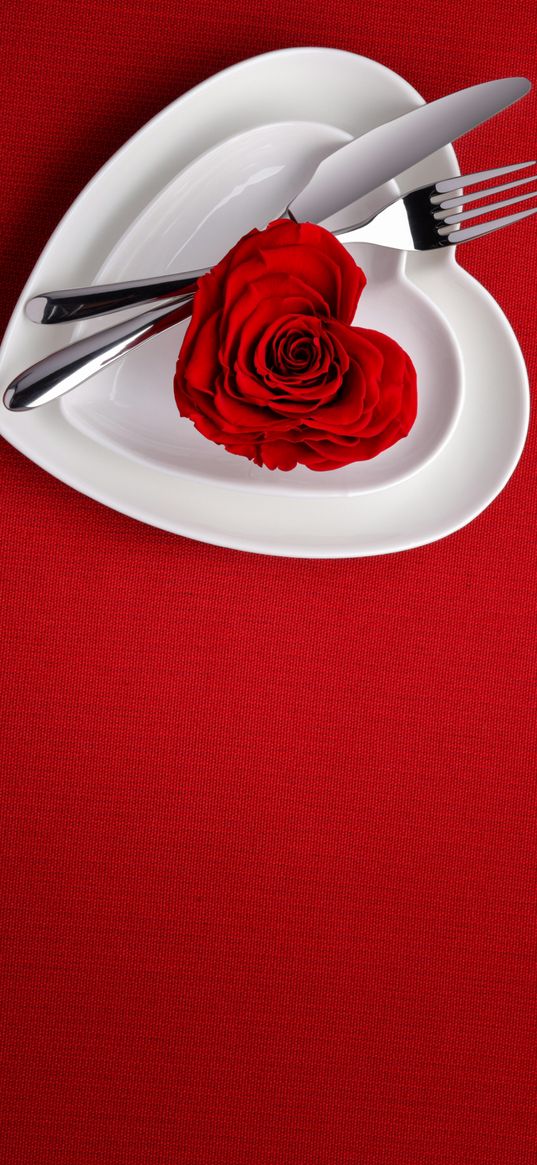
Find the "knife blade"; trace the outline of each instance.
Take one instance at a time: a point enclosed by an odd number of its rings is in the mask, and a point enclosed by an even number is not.
[[[391,121],[375,128],[336,150],[320,163],[310,181],[290,203],[288,209],[292,217],[301,222],[320,222],[348,206],[450,142],[455,140],[517,101],[529,91],[531,84],[526,78],[512,77],[484,83],[461,90],[414,109]]]
[[[524,96],[532,86],[527,79],[514,77],[487,82],[458,91],[412,110],[338,148],[320,163],[311,179],[282,213],[298,221],[322,222],[334,213],[352,205],[430,154],[498,113]],[[33,322],[51,324],[90,318],[150,302],[192,293],[198,278],[205,273],[204,269],[114,284],[100,285],[46,292],[31,298],[26,305],[26,313]],[[371,217],[370,204],[361,208],[362,216],[344,230],[360,226]],[[375,213],[384,208],[379,194],[379,204],[375,206]]]
[[[526,78],[514,77],[487,82],[456,92],[424,105],[374,129],[336,150],[321,162],[310,180],[283,211],[283,215],[298,221],[320,222],[374,190],[438,149],[489,119],[524,96],[532,86]],[[189,314],[189,305],[196,287],[194,279],[204,272],[196,271],[166,278],[166,302],[141,315],[82,339],[46,357],[16,377],[6,389],[3,398],[5,406],[12,411],[26,410],[61,396],[140,343]],[[163,296],[162,278],[120,285],[45,293],[29,301],[53,323],[55,309],[63,320],[79,319],[150,302],[157,281]],[[121,303],[122,291],[127,291],[128,301]],[[175,313],[169,297],[175,297]]]

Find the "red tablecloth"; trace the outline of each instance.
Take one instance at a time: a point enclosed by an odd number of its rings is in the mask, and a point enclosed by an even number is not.
[[[12,1165],[505,1165],[533,1165],[536,1128],[533,1091],[535,779],[531,708],[535,433],[501,498],[469,527],[430,548],[369,560],[318,562],[264,558],[197,544],[138,524],[75,493],[2,442],[3,806],[4,837],[1,1049],[4,1073],[1,1160]],[[231,3],[29,1],[4,7],[1,70],[1,323],[5,326],[18,293],[54,225],[83,185],[118,146],[162,106],[211,73],[252,54],[293,44],[326,44],[372,56],[404,75],[426,98],[495,76],[522,73],[537,81],[534,8],[530,1],[359,5],[356,1]],[[535,365],[537,229],[532,221],[460,252],[461,261],[490,289],[514,325],[531,371]],[[524,160],[534,152],[537,99],[533,96],[459,146],[466,169]]]

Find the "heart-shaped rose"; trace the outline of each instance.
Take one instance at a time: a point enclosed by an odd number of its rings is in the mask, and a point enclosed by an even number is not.
[[[416,372],[409,357],[395,341],[381,333],[351,325],[366,276],[335,237],[320,226],[276,220],[263,231],[254,230],[238,242],[220,263],[199,281],[191,320],[178,357],[174,385],[176,403],[182,416],[189,417],[203,435],[226,449],[272,469],[291,470],[301,463],[314,470],[328,470],[372,458],[409,433],[417,410]]]

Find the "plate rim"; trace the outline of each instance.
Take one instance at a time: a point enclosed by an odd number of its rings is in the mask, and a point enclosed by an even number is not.
[[[122,444],[120,437],[114,438],[113,431],[93,425],[82,405],[78,410],[75,396],[70,394],[59,399],[59,407],[68,424],[97,444],[131,460],[175,477],[248,493],[287,497],[357,497],[394,487],[423,470],[442,450],[452,435],[461,413],[464,402],[465,374],[461,351],[455,332],[435,303],[407,277],[405,252],[393,254],[393,283],[410,289],[414,305],[419,309],[420,300],[436,325],[442,330],[455,372],[452,413],[445,431],[434,448],[423,452],[415,465],[397,470],[391,480],[356,483],[341,481],[334,475],[310,473],[311,480],[302,479],[299,485],[293,485],[288,474],[277,479],[269,473],[249,480],[226,478],[222,471],[212,474],[181,464],[174,466],[159,463],[159,459]],[[299,134],[302,127],[308,125],[340,136],[343,144],[352,137],[337,127],[326,123],[294,119],[283,122],[267,122],[229,136],[203,152],[170,180],[129,223],[96,274],[95,282],[112,282],[125,278],[137,278],[136,274],[119,275],[109,268],[119,250],[125,251],[132,240],[132,232],[153,206],[165,197],[205,159],[208,164],[213,154],[236,141],[263,131],[267,135],[281,127]],[[73,340],[88,335],[94,330],[92,321],[82,321],[74,326]],[[124,317],[125,313],[115,313],[109,318],[111,322]],[[352,243],[348,249],[352,256],[355,248]]]
[[[518,461],[525,442],[529,412],[528,377],[520,347],[507,318],[489,292],[473,277],[455,263],[455,257],[452,253],[448,259],[455,264],[458,276],[494,313],[504,338],[517,365],[526,419],[507,469],[495,482],[495,488],[486,495],[486,500],[465,508],[464,516],[435,531],[429,530],[415,538],[407,534],[402,543],[387,545],[388,535],[383,546],[349,543],[350,534],[346,529],[339,544],[290,544],[282,540],[281,528],[276,537],[271,530],[264,530],[260,544],[249,532],[246,538],[232,531],[215,529],[218,518],[211,512],[211,529],[194,518],[196,525],[194,529],[175,514],[171,521],[162,513],[154,513],[144,493],[144,515],[140,514],[139,507],[123,497],[103,495],[94,480],[81,482],[80,473],[74,474],[62,464],[60,468],[49,459],[46,447],[27,452],[24,429],[6,426],[13,415],[6,412],[1,430],[8,441],[37,464],[73,488],[111,508],[143,522],[190,538],[251,552],[309,558],[366,557],[397,552],[432,543],[464,527],[486,508],[503,489]],[[363,62],[386,74],[411,101],[410,108],[423,104],[424,100],[406,80],[379,62],[344,50],[311,46],[297,46],[262,54],[236,63],[208,78],[173,101],[133,134],[93,177],[70,206],[50,237],[34,267],[14,309],[3,340],[2,354],[8,342],[32,280],[39,271],[63,226],[90,195],[99,179],[121,159],[129,147],[180,106],[230,74],[254,69],[261,62],[272,62],[284,56],[309,56],[323,62],[343,56],[356,64]],[[49,413],[43,426],[45,437],[56,415]],[[411,272],[408,277],[419,287],[420,280]],[[308,507],[310,499],[300,498],[300,507]],[[453,150],[448,147],[453,166],[457,162]],[[115,454],[115,461],[127,461]],[[347,500],[351,502],[360,501],[358,497]],[[339,505],[348,499],[336,499]]]

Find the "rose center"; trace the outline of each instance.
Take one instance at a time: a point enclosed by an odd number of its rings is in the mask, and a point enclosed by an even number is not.
[[[307,374],[309,379],[320,373],[331,361],[333,355],[318,327],[310,331],[301,320],[302,326],[285,326],[274,334],[267,345],[265,356],[267,370],[273,374],[284,379],[297,377]]]
[[[295,332],[284,336],[275,346],[273,352],[274,367],[280,371],[309,368],[319,358],[321,347],[319,337],[305,336]]]

